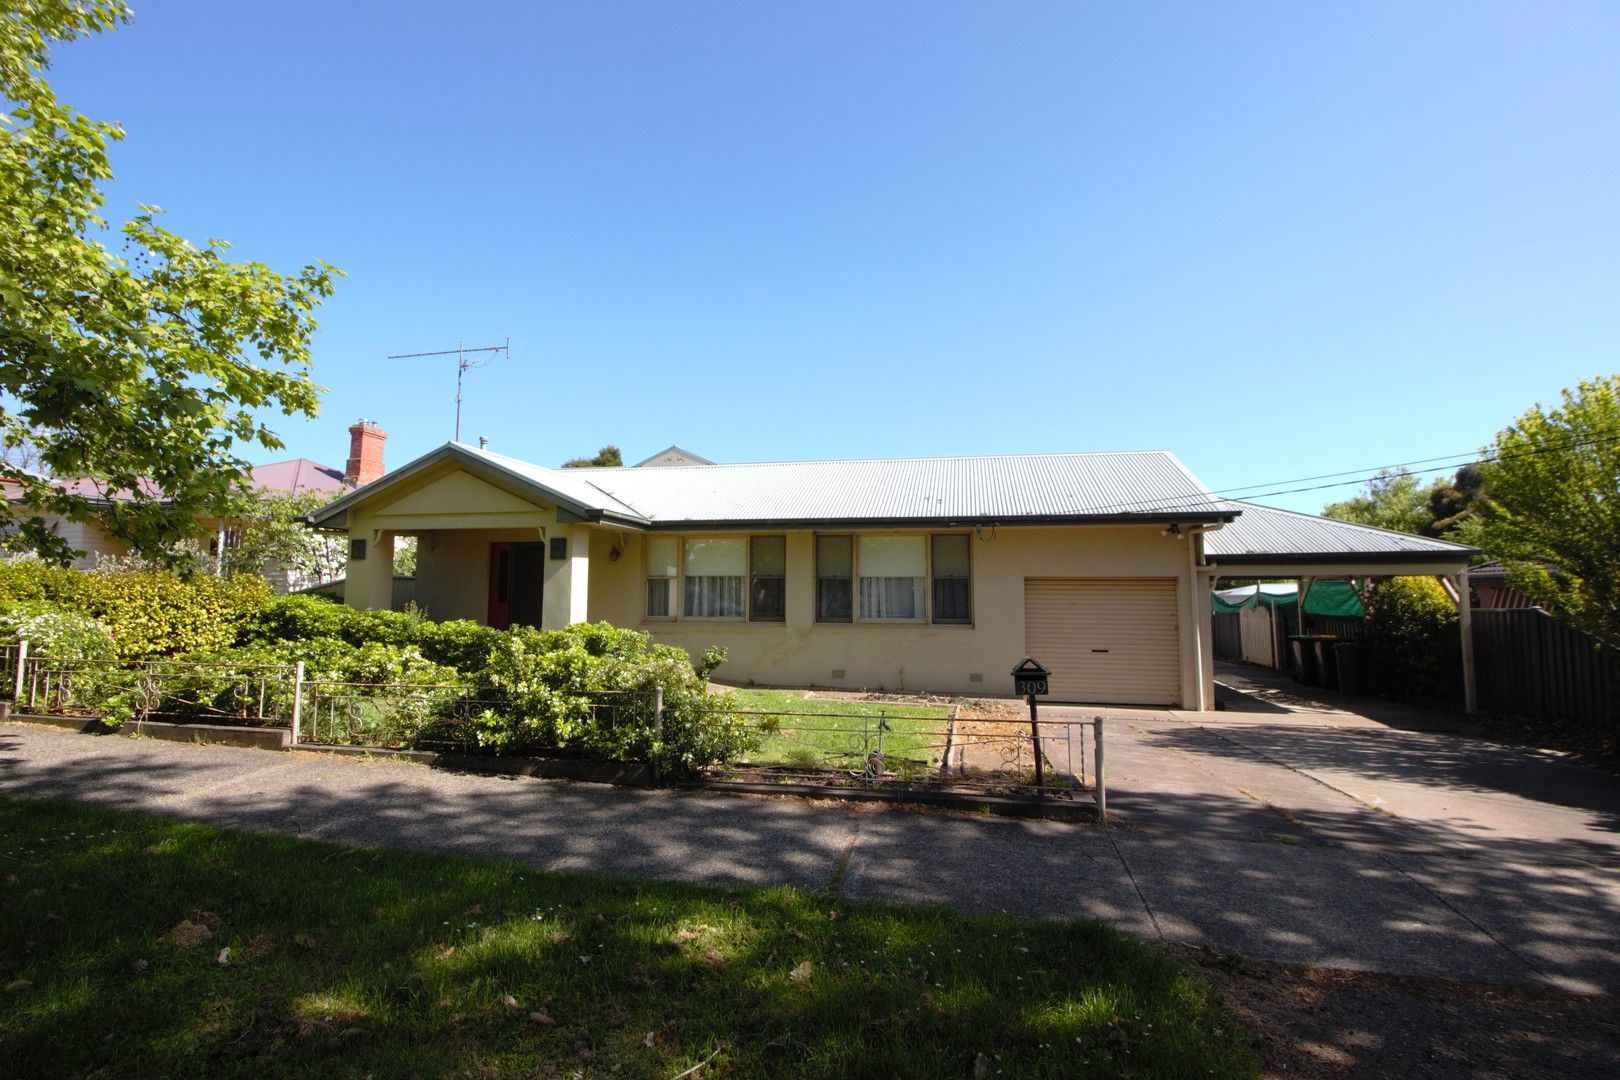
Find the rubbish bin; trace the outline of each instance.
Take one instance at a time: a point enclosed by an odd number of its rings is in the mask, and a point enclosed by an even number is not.
[[[1335,653],[1334,648],[1339,639],[1331,636],[1320,636],[1312,639],[1312,648],[1315,654],[1318,676],[1317,684],[1328,689],[1338,689],[1339,685]]]
[[[1291,673],[1294,681],[1308,685],[1319,685],[1319,672],[1313,639],[1305,636],[1290,635],[1288,639],[1290,644]]]
[[[1348,694],[1361,695],[1368,692],[1368,685],[1365,652],[1362,646],[1357,642],[1340,641],[1333,646],[1333,652],[1336,662],[1339,689]]]

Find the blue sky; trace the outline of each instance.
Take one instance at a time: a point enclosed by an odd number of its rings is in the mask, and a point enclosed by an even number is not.
[[[546,464],[617,442],[631,461],[675,442],[720,461],[1169,448],[1211,487],[1271,491],[1275,481],[1468,451],[1563,386],[1620,368],[1620,8],[1604,3],[1287,4],[213,3],[142,0],[129,27],[59,49],[51,78],[60,95],[90,115],[124,123],[108,210],[122,219],[144,201],[166,208],[169,227],[287,271],[320,258],[348,272],[320,317],[314,373],[329,390],[319,420],[277,422],[292,455],[341,464],[355,417],[381,422],[395,466],[449,439],[453,424],[454,362],[385,360],[387,354],[512,340],[512,355],[468,374],[462,438]],[[1307,511],[1352,492],[1343,488],[1268,499]]]

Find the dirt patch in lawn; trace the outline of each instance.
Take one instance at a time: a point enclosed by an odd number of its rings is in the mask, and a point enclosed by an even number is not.
[[[1620,1004],[1611,996],[1574,994],[1543,988],[1478,984],[1268,963],[1186,947],[1176,950],[1214,985],[1233,1013],[1258,1035],[1264,1076],[1337,1080],[1350,1077],[1391,1076],[1434,1078],[1613,1078],[1620,1053]]]

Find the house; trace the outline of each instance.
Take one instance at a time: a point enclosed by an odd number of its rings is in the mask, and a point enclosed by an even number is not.
[[[1472,548],[1218,499],[1168,451],[738,464],[665,464],[671,448],[638,467],[554,469],[450,442],[310,515],[313,526],[345,534],[349,548],[346,599],[360,608],[390,606],[395,539],[417,537],[415,601],[432,618],[553,627],[602,619],[698,654],[716,644],[728,650],[722,678],[765,684],[1000,694],[1009,690],[1009,670],[1027,654],[1050,668],[1053,699],[1204,708],[1213,701],[1209,595],[1219,576],[1360,577],[1385,573],[1462,574]]]
[[[316,493],[335,498],[384,475],[383,452],[387,434],[376,424],[363,418],[350,428],[350,454],[345,468],[341,470],[306,458],[296,458],[252,467],[248,486],[263,497]],[[52,530],[74,549],[85,553],[70,564],[79,569],[93,569],[100,557],[128,555],[129,547],[103,530],[96,522],[73,522],[54,514],[41,514]],[[209,554],[217,558],[240,542],[239,524],[224,519],[204,518],[201,522],[210,533]],[[104,505],[134,497],[130,491],[107,492],[95,479],[85,477],[64,482],[71,492],[87,496],[93,505]],[[263,568],[264,575],[278,591],[291,591],[317,584],[303,571],[271,564]],[[0,488],[18,515],[30,513],[16,486],[0,483]],[[162,499],[162,492],[150,484],[141,491],[142,497]]]

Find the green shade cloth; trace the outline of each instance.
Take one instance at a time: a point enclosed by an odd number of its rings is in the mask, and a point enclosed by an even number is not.
[[[1299,587],[1291,582],[1222,590],[1211,593],[1214,613],[1233,613],[1252,608],[1260,604],[1287,609],[1297,607]],[[1349,582],[1340,580],[1319,580],[1313,584],[1308,594],[1305,607],[1307,614],[1328,617],[1365,617],[1365,609]]]

